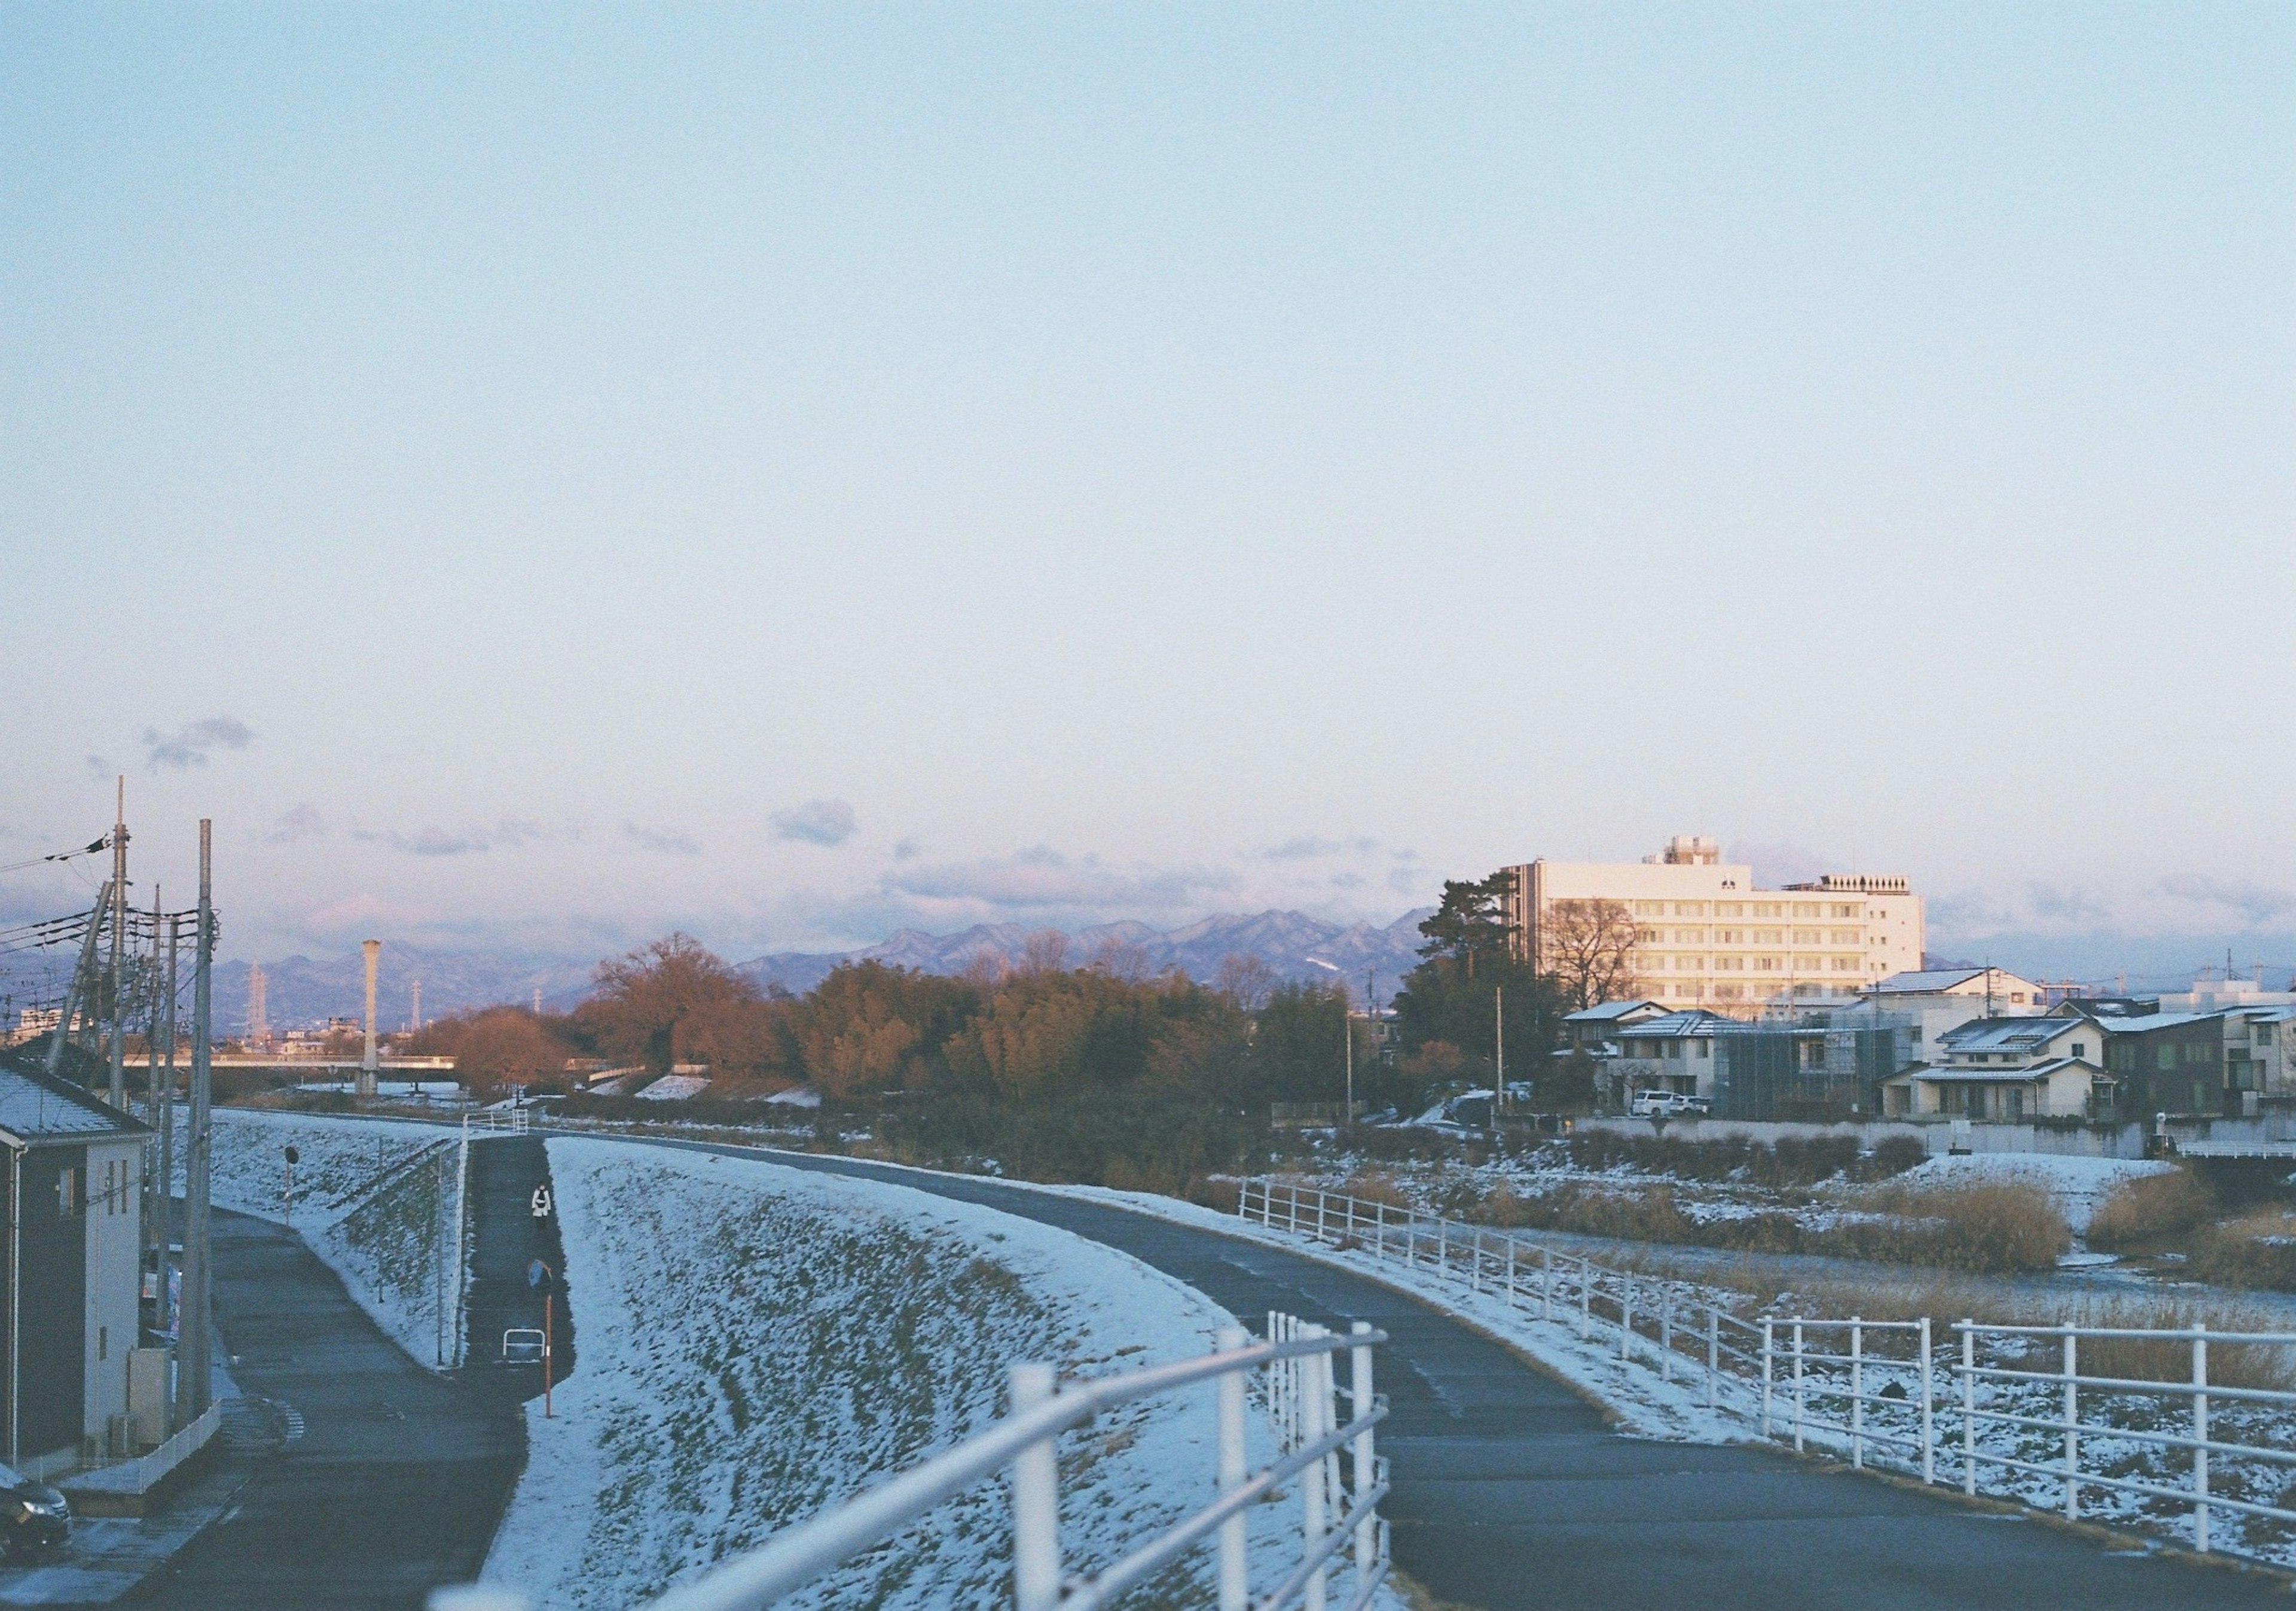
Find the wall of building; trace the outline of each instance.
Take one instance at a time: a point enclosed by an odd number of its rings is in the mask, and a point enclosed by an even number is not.
[[[1589,900],[1614,902],[1627,908],[1638,930],[1635,963],[1644,994],[1669,1006],[1699,1005],[1734,1016],[1752,1017],[1772,1003],[1840,1002],[1852,998],[1882,977],[1920,968],[1925,938],[1923,899],[1911,892],[1874,893],[1851,888],[1758,889],[1751,865],[1714,861],[1581,863],[1540,861],[1514,866],[1515,887],[1507,915],[1527,942],[1536,966],[1551,966],[1540,924],[1554,902]]]
[[[86,1147],[49,1147],[7,1153],[18,1175],[11,1195],[18,1207],[19,1268],[22,1283],[16,1307],[16,1370],[9,1375],[16,1401],[6,1406],[13,1435],[11,1463],[77,1446],[83,1432],[86,1231],[80,1213],[86,1158]],[[69,1198],[60,1186],[68,1173],[72,1180]]]
[[[111,1416],[127,1411],[127,1356],[141,1337],[138,1296],[140,1264],[140,1143],[133,1140],[91,1144],[86,1149],[86,1198],[84,1214],[83,1435],[102,1438]]]

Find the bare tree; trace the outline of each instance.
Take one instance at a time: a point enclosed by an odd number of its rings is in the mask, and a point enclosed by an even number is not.
[[[1213,980],[1215,989],[1229,997],[1244,1012],[1256,1013],[1267,1004],[1275,982],[1275,975],[1267,963],[1257,955],[1232,953],[1224,957]]]
[[[1016,969],[1022,974],[1039,975],[1062,971],[1065,968],[1069,942],[1068,936],[1060,930],[1047,928],[1029,935],[1024,944],[1022,955]]]
[[[1632,964],[1636,929],[1627,905],[1613,900],[1576,899],[1549,902],[1541,920],[1541,961],[1544,971],[1554,977],[1573,1011],[1630,996],[1643,987]]]
[[[1103,939],[1094,949],[1088,965],[1093,970],[1128,983],[1138,983],[1149,977],[1152,971],[1146,949],[1137,943],[1111,936]]]

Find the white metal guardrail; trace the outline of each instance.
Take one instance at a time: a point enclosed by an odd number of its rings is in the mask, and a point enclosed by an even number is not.
[[[1388,1573],[1388,1531],[1376,1509],[1389,1490],[1385,1460],[1374,1452],[1374,1428],[1388,1411],[1373,1389],[1373,1352],[1388,1336],[1359,1321],[1344,1336],[1281,1315],[1270,1315],[1270,1337],[1255,1341],[1240,1329],[1225,1331],[1210,1354],[1118,1375],[1062,1383],[1049,1363],[1012,1367],[1009,1413],[985,1431],[652,1601],[647,1611],[761,1611],[992,1475],[1009,1472],[1015,1611],[1095,1611],[1212,1540],[1218,1611],[1364,1611]],[[1217,1498],[1094,1575],[1066,1571],[1060,1540],[1059,1435],[1103,1411],[1207,1381],[1215,1384]],[[1297,1479],[1300,1512],[1298,1552],[1280,1582],[1254,1591],[1247,1513]],[[1247,1377],[1267,1370],[1267,1402],[1280,1437],[1276,1458],[1254,1471],[1247,1456]],[[525,1603],[490,1586],[438,1591],[432,1610]],[[1338,1387],[1333,1362],[1345,1354],[1349,1386]]]
[[[1398,1264],[1423,1277],[1497,1297],[1513,1309],[1591,1338],[1598,1329],[1616,1337],[1619,1358],[1702,1387],[1705,1404],[1746,1416],[1765,1437],[1864,1466],[1892,1465],[1930,1484],[1957,1478],[1961,1491],[2032,1501],[2037,1484],[2062,1492],[2048,1508],[2080,1518],[2084,1490],[2126,1494],[2151,1503],[2148,1511],[2095,1518],[2159,1530],[2177,1512],[2188,1517],[2196,1550],[2258,1554],[2257,1541],[2221,1537],[2215,1518],[2226,1513],[2283,1529],[2296,1527],[2296,1390],[2210,1381],[2210,1345],[2231,1345],[2264,1358],[2266,1380],[2296,1369],[2296,1333],[1954,1323],[1955,1342],[1933,1337],[1931,1321],[1784,1317],[1742,1321],[1693,1285],[1611,1268],[1504,1231],[1314,1188],[1257,1179],[1242,1184],[1239,1217]],[[2081,1371],[2083,1343],[2190,1353],[2188,1379]],[[2227,1408],[2246,1413],[2227,1431]]]

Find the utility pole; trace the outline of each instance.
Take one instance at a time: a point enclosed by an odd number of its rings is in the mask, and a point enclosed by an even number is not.
[[[1493,1116],[1493,1129],[1496,1129],[1499,1110],[1505,1100],[1504,1022],[1504,986],[1495,986],[1495,1011],[1496,1017],[1495,1037],[1496,1066]]]
[[[422,984],[418,978],[411,982],[412,1000],[412,1018],[411,1029],[419,1034],[422,1028]]]
[[[1343,1000],[1343,1021],[1345,1081],[1342,1121],[1342,1127],[1351,1126],[1354,1121],[1352,1049],[1353,1040],[1352,1014],[1346,1010]]]
[[[52,1075],[59,1075],[66,1038],[71,1030],[75,1012],[86,999],[88,980],[92,975],[96,947],[106,913],[111,904],[111,885],[106,884],[90,913],[87,927],[63,1000],[58,1023],[53,1034],[45,1071]]]
[[[160,1130],[160,1098],[159,950],[162,916],[160,887],[155,880],[152,913],[152,951],[148,972],[146,1121],[154,1128],[154,1137],[144,1147],[145,1188],[143,1196],[143,1272],[148,1277],[157,1272],[156,1311],[160,1323],[153,1329],[164,1329],[167,1227],[170,1186],[165,1173],[158,1173],[165,1145]]]
[[[167,1045],[155,1120],[160,1133],[159,1191],[159,1262],[158,1330],[166,1331],[173,1209],[173,1111],[176,1084],[176,1009],[177,981],[177,962],[182,920],[179,916],[168,918],[168,941],[161,1029]]]
[[[124,1111],[127,1106],[124,1066],[124,1034],[126,1024],[123,969],[126,945],[127,831],[124,822],[124,773],[118,779],[114,830],[112,835],[112,928],[111,961],[111,1033],[109,1057],[108,1100],[115,1110]]]
[[[200,891],[197,917],[187,1177],[184,1296],[178,1347],[181,1403],[185,1425],[205,1411],[211,1399],[210,1365],[211,1288],[209,1221],[211,1063],[210,1059],[211,988],[215,929],[211,887],[211,819],[200,820]]]

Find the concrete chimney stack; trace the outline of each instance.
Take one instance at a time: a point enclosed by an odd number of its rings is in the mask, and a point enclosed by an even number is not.
[[[371,1099],[377,1095],[378,1059],[376,1032],[378,963],[381,944],[379,940],[369,939],[363,942],[365,977],[365,1035],[363,1059],[357,1083],[358,1095]]]

